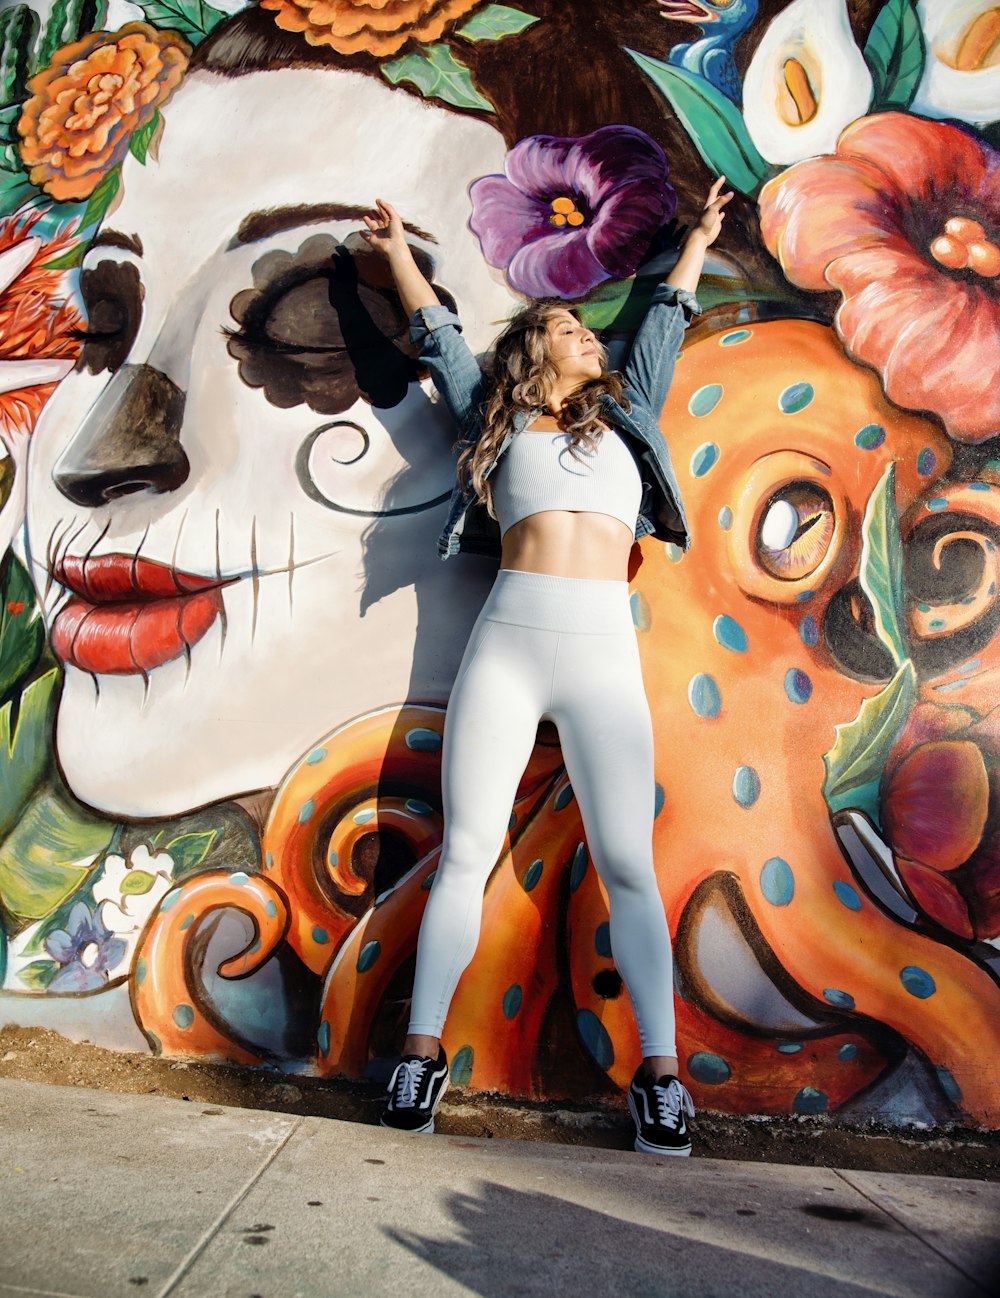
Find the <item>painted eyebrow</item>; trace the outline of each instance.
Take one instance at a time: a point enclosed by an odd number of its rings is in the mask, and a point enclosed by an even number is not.
[[[228,246],[227,250],[258,241],[273,234],[299,226],[327,221],[344,220],[360,221],[371,212],[370,208],[352,205],[335,204],[289,206],[252,212],[242,221],[235,236]],[[437,238],[405,220],[403,224],[405,230],[424,241],[436,244]]]
[[[90,243],[89,248],[99,247],[103,246],[121,249],[132,252],[141,258],[143,254],[143,244],[137,235],[126,234],[119,231],[104,229]]]

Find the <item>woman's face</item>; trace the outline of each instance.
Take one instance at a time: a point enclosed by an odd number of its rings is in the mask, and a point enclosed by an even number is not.
[[[163,135],[144,166],[130,156],[123,170],[122,201],[106,218],[80,273],[89,327],[79,366],[51,399],[33,440],[29,464],[28,549],[55,650],[67,667],[56,732],[59,763],[77,796],[104,809],[138,816],[167,814],[274,783],[315,738],[356,713],[418,692],[445,697],[460,652],[433,543],[453,480],[453,429],[407,350],[405,322],[382,263],[357,238],[361,213],[380,195],[396,205],[435,284],[455,296],[474,350],[483,350],[512,300],[491,276],[467,225],[467,186],[480,173],[503,170],[504,141],[487,123],[454,115],[356,74],[290,69],[231,79],[192,73],[165,111]],[[412,681],[416,603],[414,585],[427,579],[442,601],[427,620],[442,648],[432,679]],[[453,573],[447,585],[459,611],[471,577]]]
[[[546,320],[546,335],[549,357],[564,382],[571,384],[580,384],[600,377],[603,371],[602,357],[594,333],[588,329],[568,310],[557,310]]]

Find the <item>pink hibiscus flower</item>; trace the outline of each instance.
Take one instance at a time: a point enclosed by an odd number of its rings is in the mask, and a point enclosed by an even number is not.
[[[954,125],[898,112],[859,119],[841,134],[835,155],[807,160],[788,169],[765,186],[759,199],[763,237],[791,282],[812,291],[839,290],[843,298],[835,325],[851,354],[880,373],[887,396],[903,408],[929,411],[940,417],[952,438],[974,444],[1000,432],[1000,233],[1000,154],[968,131]]]

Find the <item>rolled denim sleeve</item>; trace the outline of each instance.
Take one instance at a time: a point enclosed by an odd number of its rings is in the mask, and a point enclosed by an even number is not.
[[[430,305],[416,309],[409,319],[409,340],[416,347],[419,359],[428,369],[435,387],[444,401],[462,437],[472,437],[484,393],[484,379],[480,366],[462,335],[462,325],[457,315],[444,305]]]
[[[647,313],[635,336],[624,372],[627,383],[648,406],[655,418],[659,417],[670,387],[683,334],[692,317],[702,312],[695,294],[664,283],[657,286],[652,295]]]

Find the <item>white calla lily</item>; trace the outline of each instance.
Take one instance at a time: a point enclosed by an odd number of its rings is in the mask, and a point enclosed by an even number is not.
[[[871,74],[854,40],[844,0],[795,0],[771,21],[749,65],[743,87],[744,121],[757,149],[768,162],[785,165],[834,151],[839,134],[846,126],[869,111],[873,86]]]
[[[913,111],[932,118],[956,118],[970,123],[985,124],[1000,119],[1000,4],[990,0],[919,0],[917,9],[926,45],[925,69],[912,105]]]

